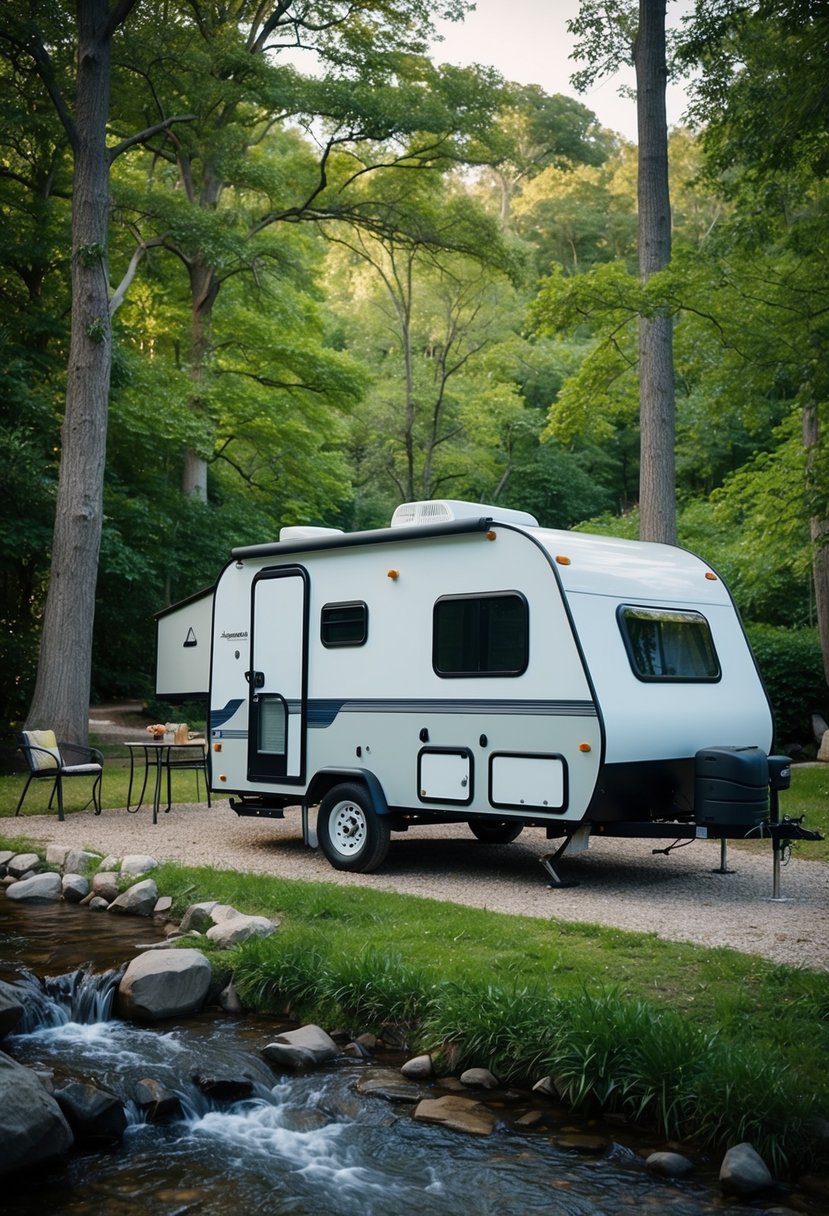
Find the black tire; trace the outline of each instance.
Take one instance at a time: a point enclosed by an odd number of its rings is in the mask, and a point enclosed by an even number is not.
[[[376,870],[386,858],[390,842],[390,827],[386,817],[376,815],[365,787],[358,784],[342,784],[331,789],[321,801],[317,823],[317,832],[320,848],[332,866],[339,870],[364,873]]]
[[[496,820],[491,821],[485,820],[469,820],[469,827],[475,837],[483,843],[496,844],[504,844],[513,842],[522,832],[524,825],[520,821],[512,820]]]

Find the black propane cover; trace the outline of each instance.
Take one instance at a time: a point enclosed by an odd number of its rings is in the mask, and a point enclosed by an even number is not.
[[[768,818],[769,758],[763,749],[756,747],[713,747],[697,751],[695,758],[694,804],[696,824],[710,827],[714,836],[743,836]]]

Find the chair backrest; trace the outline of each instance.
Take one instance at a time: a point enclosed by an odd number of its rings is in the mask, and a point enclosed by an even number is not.
[[[22,731],[21,737],[25,756],[32,771],[42,771],[58,769],[62,762],[55,732],[51,730]]]

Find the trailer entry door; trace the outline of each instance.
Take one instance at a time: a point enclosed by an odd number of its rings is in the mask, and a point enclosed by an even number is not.
[[[254,580],[252,592],[251,655],[249,672],[250,722],[248,753],[248,779],[255,782],[304,780],[307,695],[307,574],[301,567],[293,566],[261,571]]]

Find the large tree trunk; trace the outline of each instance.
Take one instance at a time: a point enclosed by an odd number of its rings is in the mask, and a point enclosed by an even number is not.
[[[102,528],[102,506],[111,357],[107,264],[108,188],[109,162],[105,138],[109,95],[111,37],[107,0],[78,0],[78,54],[75,121],[72,244],[72,316],[66,400],[49,587],[45,610],[36,686],[25,725],[54,728],[59,738],[86,744],[88,736],[88,715],[97,568]]]
[[[640,279],[643,283],[669,263],[671,254],[671,220],[668,174],[668,152],[665,95],[667,76],[665,42],[666,0],[640,0],[638,33],[634,49],[637,89],[638,143],[638,230]],[[669,315],[640,318],[640,538],[645,540],[676,544],[675,463],[675,408],[672,335],[672,321]]]
[[[810,529],[812,545],[812,567],[817,621],[825,679],[829,685],[829,520],[821,515],[813,515],[810,521]],[[820,487],[815,486],[821,438],[818,414],[815,405],[808,405],[804,412],[803,427],[803,440],[807,455],[807,488],[811,498],[813,490],[817,490],[816,499],[821,499]]]
[[[212,310],[219,291],[219,282],[213,269],[204,262],[194,261],[190,267],[191,305],[190,376],[192,388],[189,406],[195,416],[203,417],[205,412],[204,391],[205,380],[208,373],[207,364],[212,342]],[[207,459],[192,446],[185,449],[182,477],[182,492],[185,497],[207,502]]]

